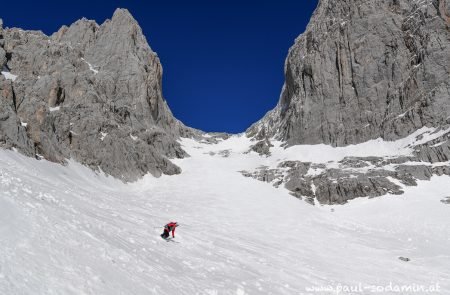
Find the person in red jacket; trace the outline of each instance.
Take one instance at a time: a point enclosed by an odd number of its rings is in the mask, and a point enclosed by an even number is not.
[[[170,230],[172,233],[172,237],[175,238],[174,234],[175,232],[176,227],[178,227],[178,226],[177,222],[170,222],[164,226],[164,231],[161,235],[162,238],[167,239],[169,237],[170,233]]]

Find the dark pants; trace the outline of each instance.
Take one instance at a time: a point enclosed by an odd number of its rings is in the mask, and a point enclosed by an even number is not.
[[[161,234],[161,237],[165,239],[169,237],[170,234],[168,230],[164,230],[163,234]]]

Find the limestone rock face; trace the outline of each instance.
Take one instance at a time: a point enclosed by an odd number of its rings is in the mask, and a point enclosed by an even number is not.
[[[289,51],[285,64],[285,80],[280,99],[276,107],[247,130],[247,135],[257,142],[256,147],[266,146],[265,154],[270,154],[270,140],[274,139],[284,142],[285,147],[302,144],[326,144],[337,147],[360,143],[379,138],[390,141],[404,138],[424,127],[432,129],[431,135],[436,134],[436,139],[411,147],[413,151],[410,157],[393,156],[389,158],[347,158],[340,162],[324,164],[296,162],[290,163],[280,162],[276,167],[261,167],[253,171],[242,171],[243,175],[271,183],[277,187],[282,184],[295,196],[311,203],[330,204],[343,204],[352,199],[360,197],[375,197],[387,194],[402,194],[404,186],[417,185],[417,180],[427,180],[433,175],[450,175],[450,0],[380,0],[374,1],[352,0],[321,0],[305,32],[298,37]]]
[[[187,156],[176,140],[181,136],[195,133],[173,117],[162,94],[162,69],[158,56],[150,48],[138,24],[126,9],[117,9],[111,19],[99,25],[93,21],[82,19],[68,27],[64,27],[49,37],[38,31],[24,31],[16,28],[4,29],[0,25],[0,66],[3,70],[0,80],[0,146],[17,149],[23,153],[61,163],[68,159],[72,159],[126,181],[135,180],[148,172],[154,175],[179,173],[180,169],[168,159]]]
[[[289,52],[285,65],[285,82],[278,105],[261,120],[248,129],[247,134],[253,137],[273,137],[285,141],[287,145],[324,143],[335,146],[354,144],[377,138],[392,140],[405,137],[421,127],[436,127],[450,122],[450,0],[381,0],[377,1],[345,0],[339,1],[321,0],[306,30],[295,42]]]

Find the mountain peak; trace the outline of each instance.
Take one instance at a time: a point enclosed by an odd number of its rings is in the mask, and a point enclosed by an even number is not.
[[[184,157],[185,153],[176,140],[185,129],[173,116],[162,96],[162,67],[158,58],[151,50],[138,23],[126,9],[117,9],[112,18],[99,25],[94,21],[83,18],[69,26],[64,26],[49,38],[29,31],[5,30],[0,41],[0,69],[6,62],[9,70],[19,77],[20,83],[12,84],[1,75],[0,86],[0,115],[9,118],[8,124],[0,124],[0,147],[15,148],[27,155],[37,155],[51,161],[60,162],[72,158],[95,169],[99,167],[106,173],[123,180],[135,180],[148,173],[155,175],[180,173],[180,169],[167,158]],[[33,100],[23,100],[23,93],[34,93]],[[27,128],[21,125],[20,120],[27,123]],[[33,42],[27,41],[33,33]],[[36,113],[38,107],[40,112],[37,120]]]
[[[136,23],[136,21],[135,19],[129,11],[128,9],[122,8],[117,8],[113,14],[111,21],[115,22],[116,21],[122,21],[127,20],[127,21]]]

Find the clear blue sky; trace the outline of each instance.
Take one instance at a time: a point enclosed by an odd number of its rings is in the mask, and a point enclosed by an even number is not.
[[[158,53],[164,69],[163,82],[163,93],[175,116],[189,126],[208,131],[242,132],[276,105],[284,80],[283,67],[288,50],[298,35],[303,32],[317,4],[317,0],[297,0],[261,1],[216,0],[168,1],[136,0],[120,1],[116,0],[104,1],[89,0],[65,1],[22,1],[2,1],[0,16],[8,27],[21,27],[25,29],[39,29],[50,35],[64,24],[68,25],[82,17],[93,19],[100,23],[111,16],[117,7],[127,8],[139,22],[153,50]]]

